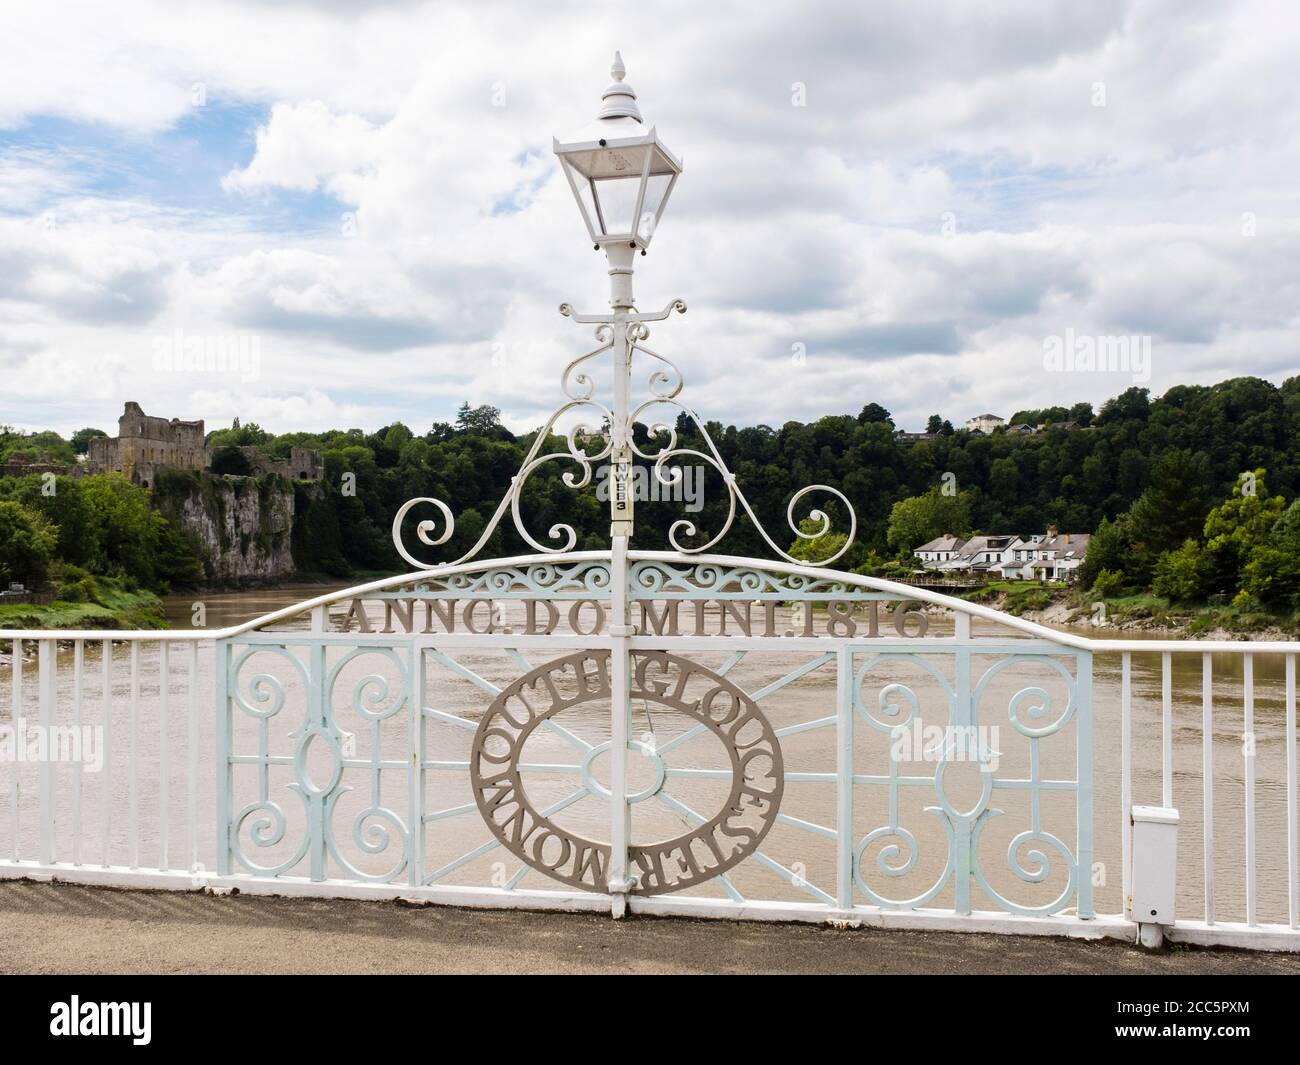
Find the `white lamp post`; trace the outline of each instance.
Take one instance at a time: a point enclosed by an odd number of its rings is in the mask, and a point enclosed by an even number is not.
[[[632,347],[647,321],[663,320],[673,309],[686,310],[679,300],[661,312],[642,314],[635,312],[632,281],[635,252],[645,254],[682,166],[679,160],[661,143],[654,127],[645,129],[633,89],[623,81],[626,71],[617,52],[611,70],[614,81],[603,93],[603,106],[595,122],[568,141],[553,144],[595,247],[604,250],[609,263],[611,315],[579,315],[566,305],[560,309],[577,320],[607,327],[613,366],[613,401],[610,411],[611,605],[607,632],[611,640],[611,776],[611,837],[608,885],[616,917],[624,912],[626,896],[632,885],[627,860],[631,823],[625,760],[630,728],[630,623],[628,597],[628,549],[633,530],[633,455],[629,404]]]
[[[595,247],[605,251],[609,266],[612,316],[572,315],[577,321],[603,323],[612,327],[613,395],[611,430],[611,531],[616,550],[630,539],[633,530],[632,459],[629,399],[632,346],[628,330],[646,321],[661,320],[670,312],[636,314],[632,286],[635,252],[645,254],[683,165],[660,140],[654,126],[645,129],[634,90],[622,80],[627,72],[617,51],[610,71],[614,80],[603,93],[603,106],[594,122],[567,141],[554,140],[554,147]],[[678,301],[671,306],[685,310]]]
[[[619,311],[633,306],[632,284],[633,260],[637,249],[644,255],[683,165],[660,140],[654,127],[645,129],[633,88],[622,81],[627,72],[617,51],[611,71],[614,80],[603,94],[603,106],[595,121],[567,141],[554,140],[554,147],[595,247],[604,250],[609,261],[611,281],[611,306]]]

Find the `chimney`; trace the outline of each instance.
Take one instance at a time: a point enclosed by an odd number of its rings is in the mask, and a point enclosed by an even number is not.
[[[1058,534],[1058,527],[1055,525],[1049,525],[1047,528],[1047,535],[1049,539],[1055,538]]]

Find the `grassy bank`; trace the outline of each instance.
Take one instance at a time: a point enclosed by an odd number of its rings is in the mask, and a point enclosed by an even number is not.
[[[1017,581],[995,581],[960,596],[964,599],[988,605],[1014,615],[1049,624],[1092,624],[1100,621],[1100,627],[1170,631],[1189,638],[1212,638],[1216,636],[1275,636],[1292,637],[1300,635],[1300,613],[1275,613],[1259,606],[1209,603],[1181,604],[1146,591],[1104,597],[1059,583],[1042,584]],[[1104,605],[1104,613],[1098,611],[1098,604]]]
[[[117,579],[88,577],[61,587],[58,598],[46,605],[20,603],[0,605],[0,629],[58,629],[69,630],[92,629],[161,629],[167,627],[161,599],[153,593],[138,589],[128,589]]]

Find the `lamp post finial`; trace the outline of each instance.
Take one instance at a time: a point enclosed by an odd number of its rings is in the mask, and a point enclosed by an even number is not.
[[[630,118],[641,124],[642,118],[636,100],[636,91],[623,81],[627,72],[620,53],[616,50],[610,70],[613,80],[602,95],[604,103],[598,119]]]

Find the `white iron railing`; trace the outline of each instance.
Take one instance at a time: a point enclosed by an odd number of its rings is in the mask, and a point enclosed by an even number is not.
[[[82,757],[65,761],[12,747],[0,770],[0,876],[68,879],[103,884],[379,897],[421,894],[406,883],[371,883],[333,876],[314,882],[294,877],[260,879],[237,870],[221,871],[221,838],[229,824],[228,811],[219,808],[219,716],[212,711],[225,696],[215,650],[222,642],[266,637],[277,626],[300,618],[299,638],[341,642],[325,632],[330,606],[430,579],[422,572],[316,598],[240,626],[215,631],[121,632],[0,631],[11,652],[6,699],[0,698],[0,725],[38,725],[51,748],[83,742]],[[754,567],[786,577],[846,582],[851,588],[951,609],[962,620],[950,646],[960,647],[972,621],[992,623],[1019,636],[1093,656],[1096,666],[1119,665],[1119,765],[1100,750],[1116,737],[1097,735],[1094,760],[1098,794],[1115,792],[1117,800],[1097,803],[1097,844],[1120,848],[1123,900],[1132,892],[1129,810],[1134,803],[1200,805],[1200,839],[1185,831],[1179,843],[1180,909],[1168,937],[1183,942],[1300,950],[1300,870],[1297,865],[1296,643],[1093,639],[1049,629],[982,607],[918,589],[829,571],[735,559],[633,553],[633,558]],[[863,904],[843,876],[855,828],[845,817],[855,782],[852,749],[841,745],[832,762],[841,813],[833,831],[841,880],[827,905],[794,905],[778,901],[730,906],[670,895],[630,900],[633,912],[853,921],[919,927],[1127,936],[1136,930],[1131,914],[1023,916],[1015,913],[897,910]],[[609,898],[601,894],[465,891],[454,898],[469,904],[606,908]],[[1278,670],[1282,673],[1280,721],[1270,716],[1266,746],[1272,767],[1260,778],[1256,667]],[[1159,655],[1159,721],[1134,720],[1134,657]],[[1215,655],[1241,665],[1241,699],[1228,706],[1216,694]],[[1200,711],[1175,697],[1175,678],[1182,663],[1200,658]],[[1238,834],[1215,817],[1216,802],[1239,787],[1243,814]],[[1217,888],[1244,878],[1244,912],[1225,921]],[[466,572],[557,563],[552,555],[462,566]],[[1177,736],[1199,732],[1200,765],[1177,762]],[[915,654],[917,642],[894,636],[856,642],[863,647]],[[1260,882],[1261,857],[1285,855],[1285,883]],[[571,553],[559,561],[609,560],[606,553]],[[580,646],[557,635],[538,639],[536,646]],[[1240,757],[1228,765],[1223,745],[1240,738]],[[1191,909],[1187,885],[1200,884],[1201,906]],[[840,717],[847,711],[841,671]],[[1261,906],[1262,886],[1274,902]],[[499,636],[484,645],[507,647]]]

